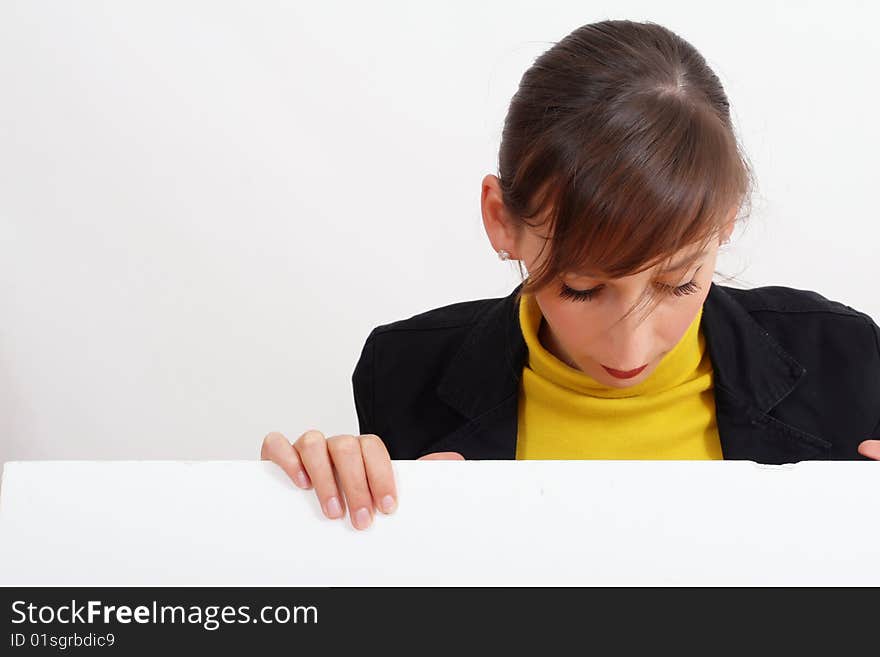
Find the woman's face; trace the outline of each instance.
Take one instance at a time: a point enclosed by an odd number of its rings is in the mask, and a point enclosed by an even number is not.
[[[728,231],[690,264],[663,272],[657,266],[634,275],[609,280],[597,275],[569,273],[562,275],[550,286],[534,295],[545,319],[538,337],[546,349],[568,365],[611,387],[626,388],[644,381],[682,338],[706,299],[712,279],[720,241],[728,236]],[[515,248],[528,271],[534,271],[539,263],[538,256],[545,239],[525,225]],[[618,321],[638,300],[647,286],[654,286],[661,297],[658,306],[645,318],[646,308],[637,308],[625,319]],[[626,371],[634,370],[644,365],[648,366],[632,378],[616,378],[604,368]],[[681,250],[671,261],[673,265],[699,252],[699,245]],[[590,299],[573,297],[564,285],[575,292],[597,288]]]

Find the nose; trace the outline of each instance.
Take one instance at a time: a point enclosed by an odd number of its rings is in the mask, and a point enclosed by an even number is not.
[[[609,342],[606,359],[601,363],[605,367],[622,372],[628,372],[639,369],[648,364],[651,358],[653,328],[650,317],[641,317],[639,311],[634,311],[630,316],[609,327],[607,334]],[[617,315],[620,316],[631,306],[627,306]]]

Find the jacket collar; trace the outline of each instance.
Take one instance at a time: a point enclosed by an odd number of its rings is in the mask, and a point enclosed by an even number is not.
[[[702,325],[712,363],[717,422],[725,459],[748,459],[764,462],[783,462],[813,457],[830,449],[830,442],[804,429],[790,426],[769,415],[770,411],[792,392],[806,372],[805,368],[780,346],[727,291],[713,282],[704,303]],[[430,451],[458,451],[467,458],[486,459],[515,459],[518,393],[522,369],[527,360],[527,348],[521,332],[516,294],[522,288],[520,283],[508,296],[495,300],[478,319],[443,373],[436,390],[439,397],[468,419],[463,425],[431,445]]]

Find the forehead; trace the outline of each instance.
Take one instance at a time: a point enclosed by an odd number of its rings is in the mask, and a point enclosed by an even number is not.
[[[659,271],[659,273],[673,272],[679,272],[689,267],[701,258],[707,255],[710,250],[708,247],[702,250],[695,250],[692,246],[690,249],[679,252],[670,264],[670,265]],[[571,272],[572,276],[599,279],[605,278],[603,272],[595,272],[587,270],[579,270]]]

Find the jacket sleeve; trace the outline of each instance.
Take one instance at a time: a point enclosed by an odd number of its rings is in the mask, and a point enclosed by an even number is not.
[[[352,376],[353,395],[359,426],[359,433],[362,435],[370,433],[375,434],[374,397],[374,330],[369,335],[362,349],[360,357],[354,369]]]

